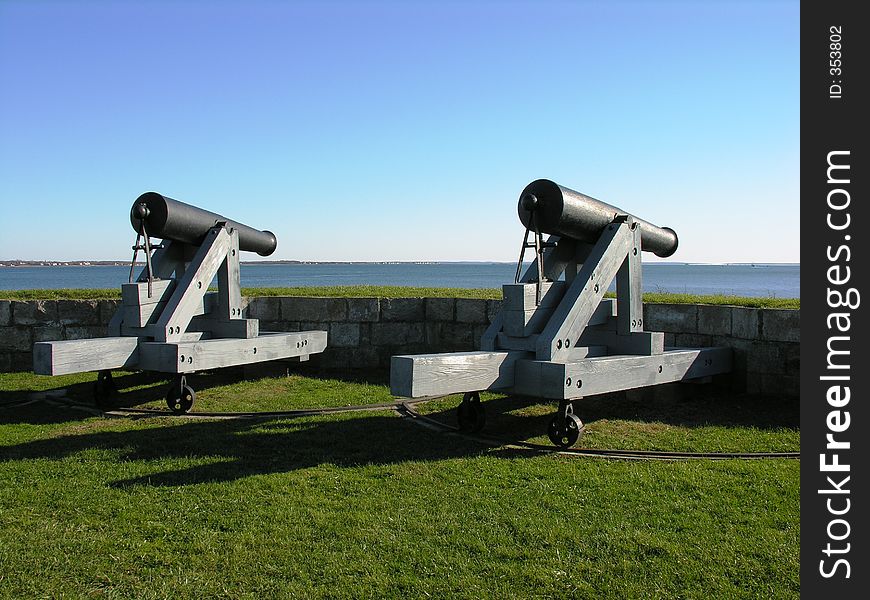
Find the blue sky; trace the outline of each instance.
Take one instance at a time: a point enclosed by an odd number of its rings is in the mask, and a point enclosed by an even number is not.
[[[516,215],[516,198],[527,183],[543,176],[677,230],[682,244],[671,260],[683,262],[799,262],[799,2],[204,2],[57,2],[0,0],[0,259],[127,259],[134,236],[127,210],[139,193],[154,190],[277,234],[279,242],[274,258],[312,260],[515,260],[523,232]]]

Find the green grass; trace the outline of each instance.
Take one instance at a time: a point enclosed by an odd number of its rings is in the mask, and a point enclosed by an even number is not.
[[[360,286],[294,287],[272,288],[243,288],[243,294],[250,297],[267,296],[365,297],[397,298],[410,297],[443,297],[501,299],[501,289],[432,288],[418,287],[384,286]],[[706,304],[770,308],[800,309],[800,299],[768,298],[756,298],[722,295],[703,295],[660,293],[645,293],[643,302],[652,303]],[[0,299],[15,300],[48,299],[116,299],[120,297],[119,291],[98,289],[62,289],[58,290],[0,290]]]
[[[64,387],[72,397],[85,401],[94,375],[50,378],[20,373],[0,375],[0,597],[202,598],[207,597],[399,598],[434,597],[478,598],[797,597],[799,590],[799,461],[635,462],[561,457],[493,447],[420,427],[388,411],[287,419],[218,421],[174,418],[106,419],[41,403],[9,409],[30,392]],[[587,424],[586,446],[671,449],[795,450],[799,443],[797,402],[712,396],[704,386],[696,398],[627,399],[619,397],[586,399],[577,410]],[[390,396],[381,376],[323,380],[308,373],[243,381],[238,370],[197,377],[197,410],[273,410],[386,401]],[[511,439],[537,439],[553,407],[487,394],[488,433]],[[123,405],[160,404],[164,383],[138,374],[120,374]],[[434,418],[451,421],[456,397],[423,406]]]

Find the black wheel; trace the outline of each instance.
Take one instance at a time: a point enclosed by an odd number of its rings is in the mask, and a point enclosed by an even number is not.
[[[188,412],[194,404],[196,397],[195,391],[191,387],[187,385],[183,378],[171,384],[167,393],[166,400],[168,408],[175,414],[184,414]]]
[[[561,424],[559,416],[554,417],[548,428],[548,436],[554,445],[564,448],[568,448],[574,445],[583,434],[585,427],[580,419],[575,414],[567,413],[564,419],[564,425]]]
[[[118,390],[112,378],[111,371],[98,371],[97,379],[94,384],[94,393],[95,405],[101,409],[108,409],[113,407]]]
[[[457,409],[457,418],[460,431],[467,433],[476,433],[481,431],[485,424],[485,411],[478,392],[470,392],[465,394],[461,403]]]

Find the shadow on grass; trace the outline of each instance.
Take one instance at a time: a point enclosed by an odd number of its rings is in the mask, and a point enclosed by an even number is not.
[[[428,430],[397,416],[380,413],[361,414],[270,420],[228,420],[164,421],[158,426],[152,421],[144,426],[126,430],[96,431],[28,442],[0,448],[0,462],[41,458],[60,459],[88,450],[110,450],[118,453],[117,462],[135,461],[188,460],[198,464],[184,468],[164,471],[111,482],[112,487],[149,486],[179,486],[210,482],[231,481],[255,475],[289,472],[325,464],[345,466],[396,464],[408,461],[431,461],[479,455],[487,451],[487,447],[476,441]],[[514,451],[499,451],[498,455],[513,455]]]
[[[326,372],[305,364],[265,363],[243,367],[232,367],[189,375],[188,382],[198,392],[251,379],[283,376],[288,374],[319,378],[326,378],[353,383],[365,383],[379,385],[389,385],[389,372],[381,370],[351,370],[341,373]],[[35,393],[42,393],[31,389],[0,390],[0,424],[59,424],[78,421],[94,416],[87,411],[63,406],[48,406],[42,402],[19,407]],[[155,402],[165,408],[165,397],[171,380],[169,375],[155,372],[124,372],[114,371],[113,381],[119,391],[112,399],[111,405],[105,408],[134,408]],[[97,376],[93,372],[88,381],[49,388],[48,393],[61,390],[66,398],[86,407],[96,408],[94,387]]]
[[[738,394],[706,386],[689,386],[696,389],[682,390],[675,397],[659,396],[651,389],[636,394],[614,393],[588,397],[574,401],[574,412],[586,425],[603,420],[619,420],[662,424],[690,428],[713,426],[736,427],[749,427],[761,429],[799,428],[799,401],[795,398]],[[501,437],[523,440],[542,435],[546,430],[556,411],[557,403],[534,398],[515,396],[507,396],[485,402],[487,430],[495,432]],[[450,408],[426,415],[448,425],[456,425],[455,409]],[[541,406],[536,410],[528,410],[535,405]]]

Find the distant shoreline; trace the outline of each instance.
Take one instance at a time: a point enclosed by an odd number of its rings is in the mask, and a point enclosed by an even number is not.
[[[266,260],[258,261],[241,261],[241,264],[260,265],[421,265],[456,264],[507,264],[516,265],[514,261],[332,261]],[[130,261],[50,261],[4,260],[0,262],[0,267],[18,268],[23,267],[75,267],[130,266]],[[759,267],[780,266],[799,266],[801,263],[768,263],[764,262],[704,263],[674,262],[662,262],[644,263],[651,265],[677,265],[730,266],[755,266]],[[136,266],[145,267],[144,261],[136,261]]]

